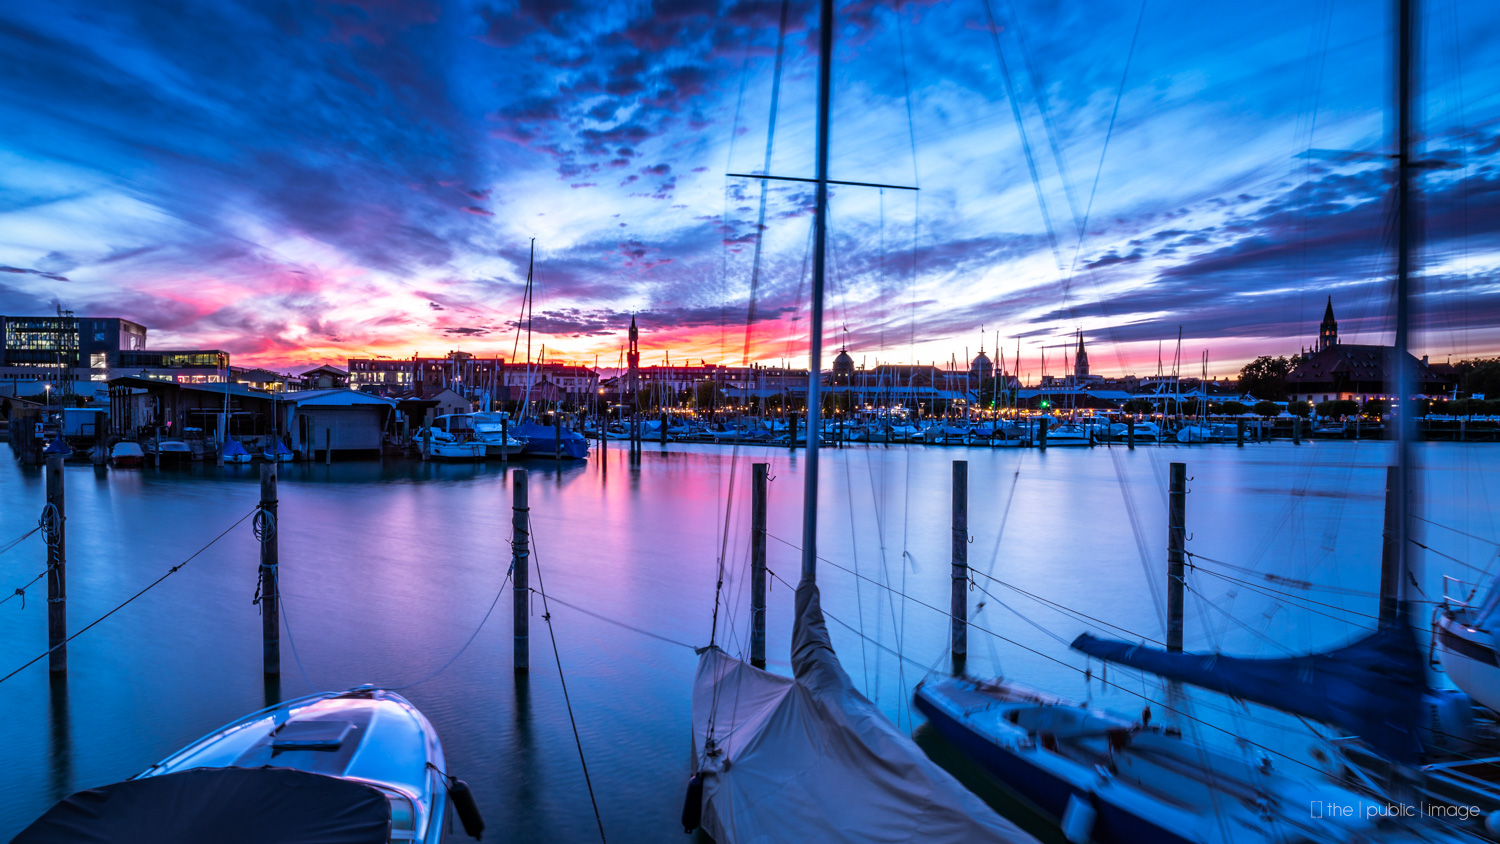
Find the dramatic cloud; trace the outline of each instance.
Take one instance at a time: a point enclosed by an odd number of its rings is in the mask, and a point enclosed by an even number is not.
[[[817,7],[803,0],[789,4],[775,125],[770,122],[781,4],[762,0],[620,4],[555,0],[148,4],[61,0],[0,9],[0,311],[118,315],[147,324],[152,347],[224,347],[241,363],[281,366],[454,348],[510,355],[528,273],[537,292],[532,339],[551,356],[613,364],[632,314],[643,328],[647,359],[739,361],[748,338],[752,356],[797,359],[806,347],[813,186],[728,175],[813,176]],[[995,27],[978,5],[851,1],[837,8],[831,169],[834,179],[921,189],[834,186],[828,260],[828,340],[867,360],[947,360],[987,342],[1032,362],[1082,328],[1094,343],[1096,368],[1139,367],[1182,333],[1185,360],[1209,348],[1217,372],[1257,353],[1289,353],[1308,342],[1330,294],[1346,335],[1379,342],[1391,331],[1388,121],[1388,31],[1383,6],[1151,3],[1133,40],[1139,6],[1022,2],[997,6]],[[1500,65],[1500,9],[1472,3],[1428,11],[1424,89],[1421,343],[1434,354],[1500,353],[1500,104],[1491,68]]]

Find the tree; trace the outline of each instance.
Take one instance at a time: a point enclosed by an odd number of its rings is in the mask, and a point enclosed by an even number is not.
[[[1316,408],[1319,417],[1344,418],[1357,414],[1359,409],[1358,403],[1351,400],[1340,400],[1336,399],[1319,402]]]
[[[1310,403],[1306,401],[1295,401],[1287,403],[1287,411],[1292,414],[1299,417],[1305,418],[1309,416],[1312,408]]]
[[[1461,389],[1471,394],[1480,394],[1487,398],[1500,396],[1500,358],[1495,359],[1476,359],[1461,361],[1457,366],[1461,379]]]
[[[1370,399],[1364,404],[1363,413],[1367,416],[1382,417],[1390,412],[1390,404],[1388,400],[1384,399]]]
[[[1264,417],[1272,417],[1278,415],[1282,408],[1277,404],[1268,400],[1263,400],[1257,402],[1252,409],[1255,414]]]
[[[1226,415],[1238,416],[1249,411],[1249,407],[1243,403],[1238,401],[1225,401],[1217,405],[1216,412]]]
[[[1154,412],[1155,406],[1150,400],[1141,398],[1133,398],[1124,403],[1123,408],[1126,412],[1136,414],[1145,414]]]
[[[696,403],[696,407],[701,411],[705,411],[715,408],[718,403],[717,398],[719,393],[715,384],[709,380],[704,380],[696,385],[694,398]]]
[[[1273,401],[1283,401],[1286,397],[1285,379],[1294,364],[1288,357],[1261,356],[1246,364],[1240,371],[1239,388],[1242,394],[1253,396],[1258,399]]]

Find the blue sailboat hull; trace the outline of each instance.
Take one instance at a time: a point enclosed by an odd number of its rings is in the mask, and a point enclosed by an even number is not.
[[[588,455],[588,442],[581,435],[567,429],[563,429],[560,449],[555,428],[529,422],[522,422],[511,432],[513,436],[526,442],[520,454],[528,456],[551,458],[559,456],[563,459],[585,459]]]
[[[931,704],[919,691],[915,698],[916,705],[938,732],[965,755],[1055,823],[1061,824],[1069,802],[1075,795],[1080,801],[1090,802],[1088,792],[1033,764],[957,721],[942,709]],[[1097,816],[1089,839],[1095,844],[1195,844],[1170,830],[1104,801],[1093,801]]]

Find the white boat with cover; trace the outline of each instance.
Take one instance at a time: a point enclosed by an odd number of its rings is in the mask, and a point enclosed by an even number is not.
[[[301,844],[437,844],[443,840],[455,809],[467,833],[478,839],[484,828],[468,786],[448,776],[442,744],[429,721],[401,695],[370,686],[345,691],[313,694],[252,713],[205,736],[130,779],[77,793],[59,802],[13,840],[18,844],[79,844],[106,841],[149,841],[153,844],[199,844],[203,842],[297,842]]]

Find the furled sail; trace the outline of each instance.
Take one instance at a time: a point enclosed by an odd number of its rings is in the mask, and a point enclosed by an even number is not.
[[[1404,621],[1387,625],[1346,646],[1326,652],[1286,658],[1249,658],[1207,654],[1173,653],[1121,641],[1101,639],[1086,633],[1079,636],[1070,647],[1089,655],[1333,725],[1363,738],[1375,751],[1396,762],[1417,762],[1422,749],[1419,733],[1422,698],[1427,689],[1422,655],[1409,625]]]
[[[791,679],[765,672],[710,646],[702,652],[693,691],[694,762],[702,779],[702,827],[718,842],[812,841],[893,844],[900,842],[1034,842],[1033,838],[999,816],[930,759],[853,686],[831,647],[815,584],[805,582],[797,588]]]

